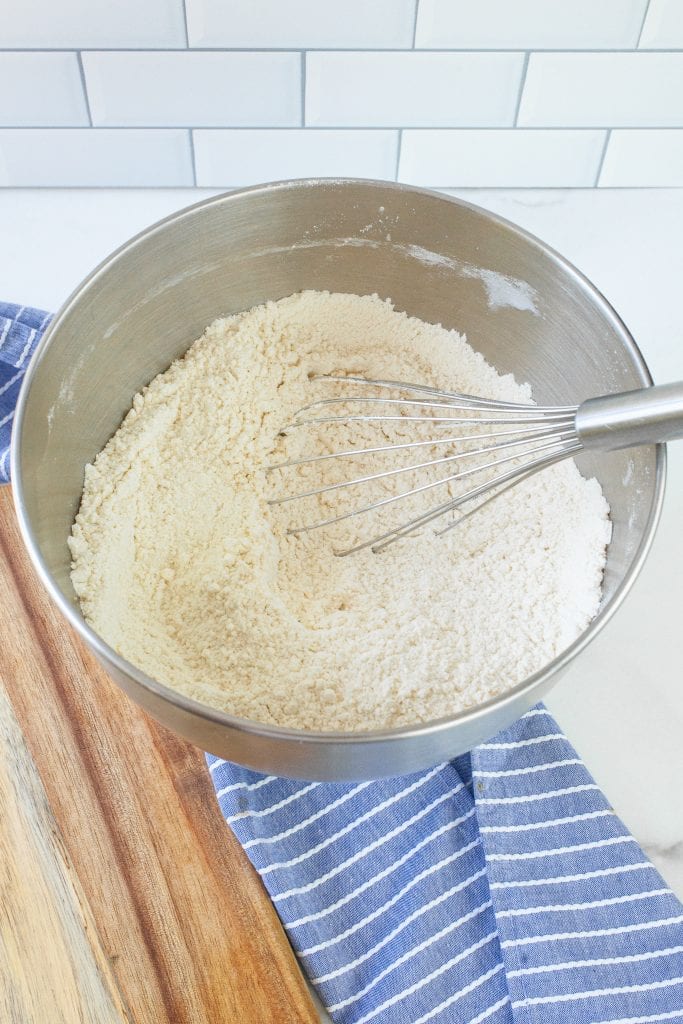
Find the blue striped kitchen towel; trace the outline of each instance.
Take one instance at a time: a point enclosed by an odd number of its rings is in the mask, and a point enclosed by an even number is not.
[[[539,705],[509,729],[466,755],[413,776],[353,784],[309,783],[258,774],[207,754],[207,760],[222,812],[265,883],[302,964],[335,1022],[342,1024],[478,1024],[487,1020],[495,1024],[645,1024],[657,1021],[683,1021],[683,909],[614,812],[547,710]],[[50,319],[44,312],[0,303],[0,479],[7,479],[9,432],[19,384],[32,349]]]
[[[357,784],[310,783],[260,775],[210,755],[206,756],[223,814],[264,881],[303,966],[334,1021],[343,1024],[465,1024],[556,1024],[623,1024],[683,1020],[683,907],[629,834],[546,709],[539,705],[507,730],[465,756],[415,775]]]
[[[52,315],[41,310],[0,302],[0,483],[9,481],[9,447],[12,419],[22,379],[32,351],[46,328]]]

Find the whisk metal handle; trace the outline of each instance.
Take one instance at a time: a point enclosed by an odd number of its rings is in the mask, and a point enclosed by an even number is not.
[[[576,412],[575,426],[578,437],[584,447],[605,450],[613,450],[683,438],[683,381],[590,399],[581,404]]]

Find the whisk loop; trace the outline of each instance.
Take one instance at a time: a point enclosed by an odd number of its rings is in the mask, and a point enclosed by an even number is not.
[[[348,460],[364,456],[439,446],[456,446],[465,449],[424,460],[340,480],[294,493],[284,493],[269,500],[272,505],[289,503],[428,470],[455,466],[456,471],[339,513],[288,528],[288,535],[308,533],[468,479],[474,486],[376,536],[335,553],[344,556],[370,547],[376,553],[440,518],[481,498],[485,499],[438,532],[444,534],[518,482],[583,449],[575,428],[577,406],[537,406],[475,397],[417,384],[352,376],[319,375],[313,380],[404,393],[400,397],[357,394],[343,395],[316,400],[298,410],[292,423],[282,429],[281,435],[295,430],[358,422],[373,424],[431,425],[436,430],[446,430],[446,435],[343,449],[286,460],[266,467],[269,473],[331,460]],[[360,407],[360,411],[310,417],[309,413],[336,407]],[[458,464],[475,459],[475,464],[462,469]],[[486,478],[477,483],[479,474],[486,474]]]

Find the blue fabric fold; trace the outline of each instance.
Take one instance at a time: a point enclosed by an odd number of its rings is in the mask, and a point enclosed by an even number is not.
[[[683,907],[620,821],[548,711],[540,704],[510,728],[465,757],[412,776],[358,784],[314,784],[263,776],[206,755],[222,813],[264,881],[303,967],[333,1019],[341,1024],[489,1021],[542,1024],[571,1021],[599,1024],[683,1019]]]
[[[31,355],[38,341],[44,332],[52,315],[38,309],[0,302],[0,483],[9,482],[9,448],[12,422],[22,380]]]
[[[354,784],[309,783],[262,775],[207,754],[207,761],[221,810],[263,880],[303,967],[337,1024],[464,1024],[567,1024],[631,1024],[683,1020],[683,907],[620,821],[548,711],[540,704],[507,730],[464,756],[412,776]],[[10,426],[21,380],[32,351],[51,317],[42,311],[0,303],[0,480],[7,479]]]

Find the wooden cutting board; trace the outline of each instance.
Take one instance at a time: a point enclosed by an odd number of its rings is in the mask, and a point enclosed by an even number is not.
[[[0,1020],[5,1024],[253,1024],[318,1021],[317,1015],[285,935],[259,879],[219,813],[201,753],[156,724],[118,690],[52,606],[28,563],[17,529],[9,487],[0,487]]]

